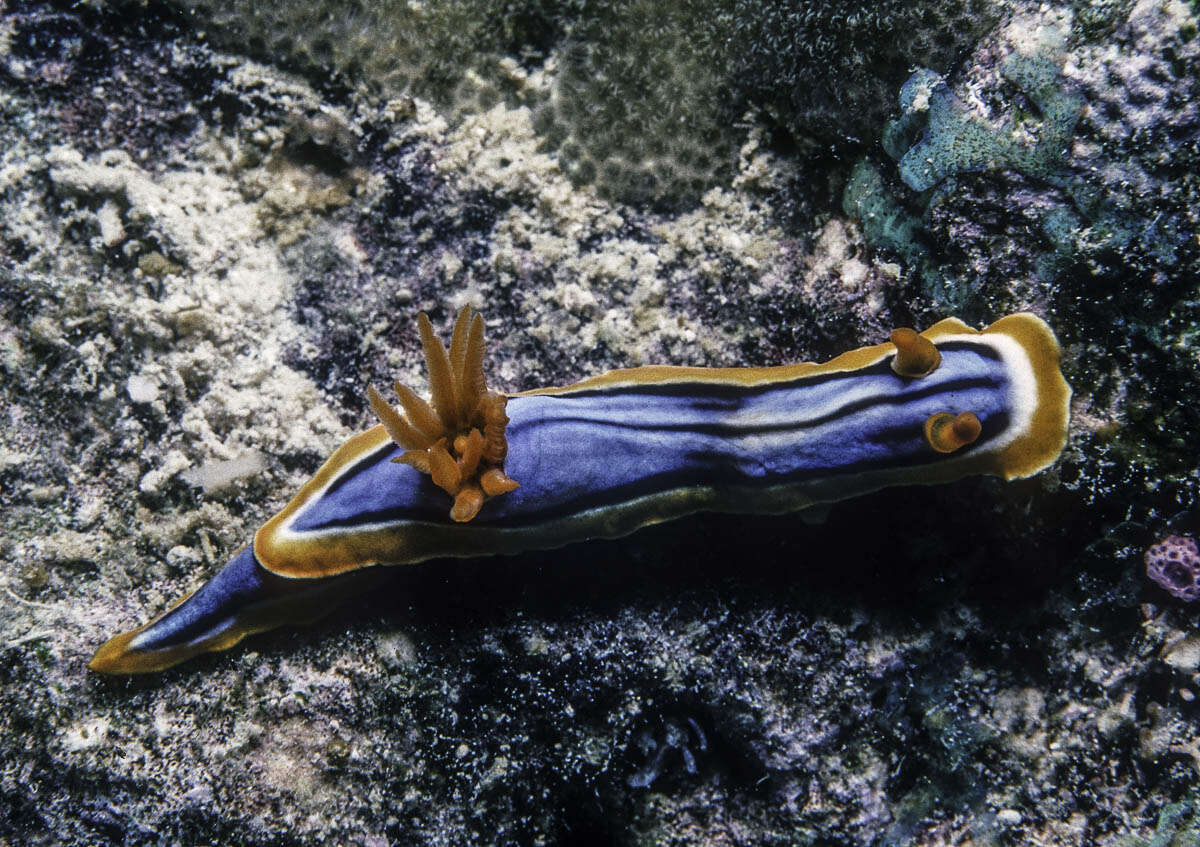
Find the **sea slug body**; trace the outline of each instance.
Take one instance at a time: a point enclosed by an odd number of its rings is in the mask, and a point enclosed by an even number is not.
[[[486,390],[482,372],[482,320],[463,308],[448,352],[437,342],[424,315],[420,325],[433,394],[432,406],[397,384],[404,415],[371,389],[371,404],[384,423],[350,439],[208,584],[147,625],[108,640],[89,666],[111,674],[161,670],[200,653],[230,648],[248,634],[318,617],[347,583],[346,576],[370,566],[411,564],[434,558],[508,554],[624,535],[640,527],[702,511],[784,513],[897,485],[948,482],[979,473],[1010,479],[1029,476],[1054,463],[1066,441],[1070,391],[1059,370],[1059,346],[1048,326],[1033,314],[1011,314],[979,332],[950,317],[921,333],[897,329],[890,342],[851,351],[823,364],[713,369],[659,366],[613,371],[566,387],[538,389],[506,396]]]

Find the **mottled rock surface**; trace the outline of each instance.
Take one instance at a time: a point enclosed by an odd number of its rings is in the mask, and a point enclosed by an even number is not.
[[[382,99],[343,70],[326,77],[283,56],[269,64],[206,42],[203,19],[160,5],[5,3],[0,13],[0,844],[462,844],[1157,845],[1194,843],[1200,814],[1200,646],[1195,611],[1145,579],[1142,554],[1159,537],[1198,532],[1196,449],[1200,303],[1196,6],[1171,1],[1019,6],[939,75],[983,124],[1036,132],[1039,102],[1001,73],[1012,54],[1035,56],[1083,109],[1051,172],[979,168],[917,196],[888,154],[813,160],[754,120],[741,127],[732,175],[685,209],[623,205],[575,179],[542,141],[532,111],[505,101],[450,116],[422,98]],[[280,630],[153,677],[114,680],[88,673],[86,662],[105,637],[148,620],[220,567],[349,434],[368,425],[366,383],[424,385],[414,314],[425,309],[443,334],[464,302],[486,313],[490,384],[510,392],[639,364],[762,365],[828,357],[959,305],[975,323],[1032,308],[1056,327],[1075,394],[1071,444],[1056,468],[1018,484],[978,478],[943,487],[885,492],[834,506],[824,518],[708,516],[655,527],[625,539],[509,558],[431,562],[400,570],[314,627]],[[843,191],[857,172],[860,194],[843,211]]]

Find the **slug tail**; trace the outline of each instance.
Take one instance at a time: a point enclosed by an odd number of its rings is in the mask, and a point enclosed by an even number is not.
[[[363,581],[361,573],[341,577],[297,580],[280,577],[267,571],[257,561],[250,546],[238,554],[215,576],[197,591],[181,599],[168,611],[138,629],[116,635],[99,648],[88,665],[91,670],[107,674],[122,675],[161,671],[200,654],[229,649],[250,635],[288,624],[308,624],[336,608],[339,601],[359,590]]]

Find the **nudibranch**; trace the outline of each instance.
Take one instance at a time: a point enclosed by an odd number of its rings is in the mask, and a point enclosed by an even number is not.
[[[1059,369],[1060,348],[1048,325],[1030,313],[1010,314],[980,332],[951,317],[920,333],[896,329],[888,342],[847,352],[825,363],[746,368],[644,367],[612,371],[571,385],[505,395],[487,390],[483,375],[483,321],[463,308],[446,351],[423,314],[418,324],[431,382],[432,405],[398,383],[396,390],[403,413],[369,389],[370,404],[383,422],[341,445],[292,500],[208,583],[142,628],[115,636],[98,650],[89,667],[109,674],[159,671],[203,652],[228,649],[247,635],[288,623],[309,621],[327,610],[352,573],[376,565],[404,565],[442,557],[469,557],[552,548],[588,539],[620,537],[643,526],[703,511],[785,513],[898,485],[948,482],[979,473],[1010,479],[1031,476],[1054,462],[1066,442],[1070,390]]]

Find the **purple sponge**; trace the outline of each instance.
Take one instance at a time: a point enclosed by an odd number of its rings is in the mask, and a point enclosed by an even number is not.
[[[1188,601],[1200,600],[1200,551],[1194,538],[1186,536],[1168,536],[1149,548],[1144,557],[1148,577],[1175,597]]]

